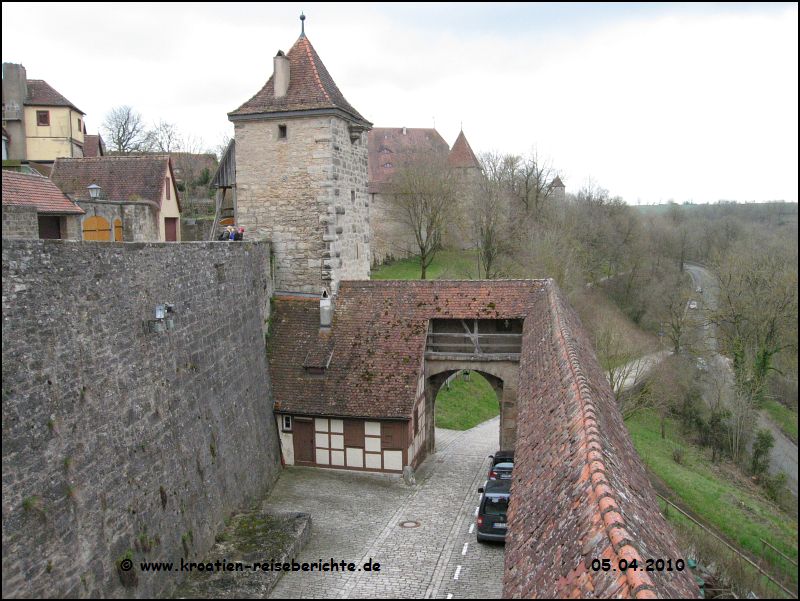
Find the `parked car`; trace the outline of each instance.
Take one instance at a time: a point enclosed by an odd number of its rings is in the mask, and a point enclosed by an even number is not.
[[[489,458],[492,459],[492,465],[496,465],[498,463],[502,463],[507,462],[514,463],[514,450],[498,450],[494,455],[490,455]]]
[[[512,472],[514,464],[510,462],[504,462],[502,463],[498,463],[490,468],[488,475],[488,480],[506,480],[510,481],[512,477]]]
[[[689,300],[688,307],[690,309],[697,309],[698,304],[697,303],[696,301],[692,300],[690,302]]]
[[[511,484],[509,480],[491,480],[478,490],[482,495],[476,521],[476,534],[478,542],[497,541],[504,542],[507,529],[507,515]]]

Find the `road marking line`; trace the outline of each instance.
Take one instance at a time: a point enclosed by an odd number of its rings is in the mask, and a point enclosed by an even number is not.
[[[454,580],[458,580],[462,567],[461,565],[458,565],[455,572],[454,576]]]
[[[479,508],[480,507],[476,507],[475,510],[474,515],[477,516],[478,516]]]
[[[468,546],[468,543],[465,543],[463,548],[462,551],[462,555],[466,555],[467,550]]]
[[[447,598],[447,599],[451,599],[453,598],[453,594],[452,593],[448,593]]]
[[[472,534],[474,530],[474,523],[471,523],[469,529],[469,534]]]

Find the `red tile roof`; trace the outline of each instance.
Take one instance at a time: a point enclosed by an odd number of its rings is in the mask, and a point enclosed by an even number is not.
[[[604,374],[576,314],[567,305],[552,283],[536,308],[525,321],[517,403],[517,438],[505,553],[504,598],[698,598],[699,591],[690,572],[596,571],[591,569],[592,559],[608,559],[616,569],[621,559],[636,560],[641,567],[645,559],[683,559],[671,529],[659,511],[655,493],[648,480],[644,466],[631,441]]]
[[[462,130],[457,138],[447,159],[447,163],[450,167],[461,168],[480,168],[480,164],[470,146]]]
[[[105,155],[105,145],[100,135],[94,135],[84,134],[84,145],[83,149],[85,158],[91,158]]]
[[[38,213],[53,214],[84,214],[83,210],[63,194],[51,180],[39,175],[25,174],[3,169],[2,174],[2,205],[16,205],[35,206]]]
[[[70,107],[83,115],[84,113],[47,83],[42,80],[37,80],[27,79],[27,95],[24,104],[31,106],[57,106]]]
[[[274,76],[270,78],[259,92],[237,109],[230,113],[229,117],[318,109],[338,109],[346,113],[356,121],[367,125],[371,125],[344,97],[306,36],[302,34],[286,55],[289,61],[290,70],[289,85],[286,95],[279,99],[274,96]]]
[[[369,193],[383,193],[397,169],[414,156],[431,153],[446,156],[449,151],[449,146],[437,131],[432,128],[373,128],[368,135]]]
[[[319,338],[319,299],[287,300],[277,299],[269,352],[276,410],[307,414],[373,417],[411,418],[426,339],[428,320],[434,318],[517,318],[525,316],[543,285],[541,281],[346,281],[341,283],[334,305],[334,320],[330,337]],[[326,344],[332,346],[332,355],[323,379],[310,376],[302,366],[310,358],[318,365]]]
[[[57,158],[54,164],[51,179],[65,193],[77,199],[89,199],[87,187],[92,183],[100,186],[103,200],[124,201],[148,200],[160,205],[166,178],[169,174],[174,183],[170,160],[167,155],[130,155],[128,156],[108,156],[89,158]]]

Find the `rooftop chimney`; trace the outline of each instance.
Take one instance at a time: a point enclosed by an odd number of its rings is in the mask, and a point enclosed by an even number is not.
[[[274,58],[274,88],[275,98],[283,98],[287,93],[289,85],[290,75],[290,69],[289,60],[283,52],[279,50],[277,54]]]
[[[324,288],[322,294],[320,301],[320,328],[330,328],[332,323],[332,305],[331,300],[327,292]]]

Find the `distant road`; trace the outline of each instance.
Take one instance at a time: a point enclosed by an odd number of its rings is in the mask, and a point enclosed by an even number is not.
[[[702,288],[703,293],[694,295],[705,318],[701,326],[704,330],[704,339],[709,358],[709,369],[721,371],[729,389],[733,387],[733,377],[730,360],[718,353],[718,346],[715,326],[709,322],[707,315],[717,309],[719,290],[717,281],[711,272],[699,265],[686,263],[685,267],[692,279],[694,289]],[[798,446],[783,434],[779,428],[762,410],[758,415],[758,428],[769,430],[773,435],[775,442],[770,457],[769,473],[774,474],[783,471],[787,476],[787,486],[796,497],[798,493]],[[722,398],[731,398],[733,394],[726,394]],[[706,390],[705,395],[712,391]]]

